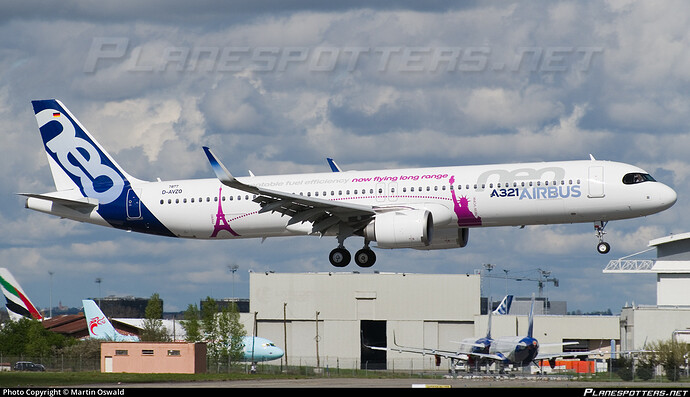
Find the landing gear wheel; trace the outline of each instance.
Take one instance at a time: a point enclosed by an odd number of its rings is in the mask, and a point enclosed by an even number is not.
[[[607,254],[610,250],[610,246],[608,243],[601,241],[597,246],[597,251],[602,254]]]
[[[594,223],[595,232],[599,242],[597,246],[597,251],[602,254],[607,254],[610,250],[610,245],[603,241],[604,236],[606,233],[604,229],[608,222],[606,221],[598,221]]]
[[[330,252],[329,256],[329,260],[332,265],[336,267],[344,267],[348,265],[351,259],[351,254],[344,248],[339,247],[339,248],[334,249]]]
[[[363,248],[358,251],[355,255],[355,263],[360,267],[367,268],[373,266],[376,260],[376,256],[372,249],[367,248]]]

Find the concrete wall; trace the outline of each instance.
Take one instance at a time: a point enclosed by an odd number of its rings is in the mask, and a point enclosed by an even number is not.
[[[690,308],[686,307],[642,307],[638,306],[634,307],[623,308],[620,318],[621,336],[621,348],[624,350],[633,350],[645,348],[645,344],[657,341],[667,341],[671,339],[675,331],[678,331],[690,329]]]

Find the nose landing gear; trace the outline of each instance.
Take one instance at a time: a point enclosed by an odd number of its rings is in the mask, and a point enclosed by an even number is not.
[[[610,245],[603,240],[603,236],[606,234],[604,230],[608,222],[602,221],[598,221],[594,223],[595,232],[599,242],[597,245],[597,251],[602,254],[607,254],[610,250]]]

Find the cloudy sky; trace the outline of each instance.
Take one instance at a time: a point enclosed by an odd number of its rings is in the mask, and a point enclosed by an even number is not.
[[[596,253],[592,224],[473,230],[466,249],[425,252],[406,250],[380,251],[373,272],[472,273],[489,263],[495,266],[491,275],[534,278],[544,269],[560,282],[544,287],[550,299],[568,301],[568,310],[619,312],[624,303],[655,304],[655,276],[645,275],[613,275],[601,273],[609,260],[644,250],[650,239],[690,231],[688,219],[690,124],[690,6],[687,2],[577,1],[489,2],[375,2],[267,1],[125,1],[94,5],[73,1],[4,2],[0,7],[0,135],[0,265],[10,269],[37,306],[48,307],[52,295],[54,305],[79,306],[82,298],[109,295],[146,297],[159,292],[168,311],[181,310],[205,297],[249,297],[248,271],[305,272],[333,270],[326,257],[337,241],[309,237],[245,241],[190,241],[139,235],[63,220],[24,209],[19,192],[48,192],[54,188],[30,103],[32,99],[59,98],[131,174],[146,180],[214,177],[200,146],[209,144],[236,175],[328,171],[325,157],[334,157],[343,169],[367,169],[580,159],[595,158],[636,164],[677,190],[680,199],[670,210],[647,218],[609,223],[607,233],[613,251],[605,257]],[[537,293],[537,282],[488,278],[484,288],[489,295]],[[362,242],[354,238],[345,244],[357,250]],[[228,266],[240,266],[233,278]]]

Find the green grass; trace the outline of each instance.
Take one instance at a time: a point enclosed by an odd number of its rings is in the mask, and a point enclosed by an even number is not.
[[[0,387],[31,387],[91,385],[107,384],[112,385],[134,383],[182,382],[227,381],[249,379],[290,379],[301,378],[305,376],[276,374],[250,374],[238,373],[216,374],[145,374],[123,373],[79,372],[22,372],[11,371],[7,372],[0,372]]]

